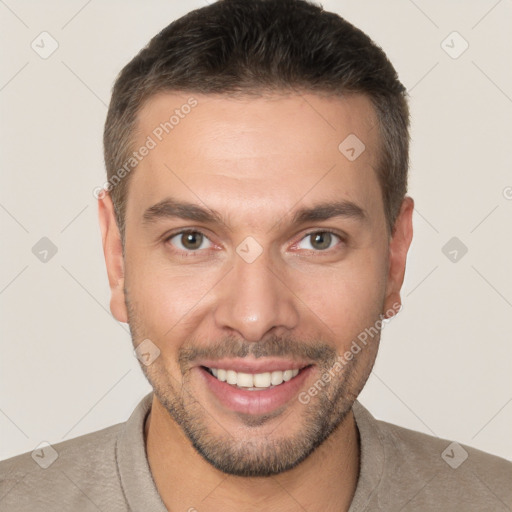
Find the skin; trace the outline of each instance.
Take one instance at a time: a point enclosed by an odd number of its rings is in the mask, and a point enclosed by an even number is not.
[[[149,366],[140,365],[155,391],[151,413],[145,425],[148,459],[157,488],[168,510],[248,511],[265,509],[323,511],[348,510],[355,491],[359,468],[359,437],[351,408],[371,372],[381,336],[376,336],[305,405],[295,398],[266,417],[236,413],[219,404],[199,375],[197,352],[212,357],[245,355],[248,360],[273,356],[289,359],[309,356],[315,366],[300,391],[306,391],[331,367],[336,357],[345,353],[359,334],[399,304],[407,254],[412,238],[413,199],[405,197],[392,236],[388,235],[381,193],[375,170],[378,154],[379,137],[374,110],[366,96],[326,97],[313,94],[242,98],[193,94],[199,103],[140,163],[130,178],[126,216],[125,258],[109,194],[99,200],[99,216],[111,294],[111,310],[116,319],[130,324],[134,346],[149,338],[161,353]],[[219,211],[224,222],[213,224],[176,218],[161,218],[148,224],[142,216],[149,207],[170,196]],[[151,98],[140,113],[135,147],[141,146],[152,131],[190,98],[190,94],[162,93]],[[351,200],[366,212],[365,220],[344,216],[294,226],[291,221],[296,209],[334,200]],[[358,158],[350,162],[337,147],[352,132],[367,146]],[[235,250],[250,235],[264,251],[251,263],[246,262]],[[185,228],[203,232],[192,243],[176,233]],[[315,240],[315,233],[336,232],[322,243]]]

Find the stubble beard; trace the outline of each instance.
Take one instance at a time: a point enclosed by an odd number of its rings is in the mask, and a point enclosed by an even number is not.
[[[187,348],[180,352],[179,359],[182,376],[180,383],[166,368],[164,357],[159,357],[149,366],[141,365],[144,374],[160,403],[168,412],[173,421],[180,427],[196,451],[210,464],[225,474],[247,477],[269,477],[293,469],[306,459],[342,425],[371,373],[376,356],[379,340],[377,336],[362,358],[359,353],[340,370],[334,373],[332,369],[338,356],[333,348],[324,344],[316,346],[318,381],[327,373],[335,374],[328,382],[322,381],[322,387],[309,403],[299,405],[300,426],[289,436],[267,434],[259,436],[257,428],[276,420],[275,430],[285,421],[288,414],[285,408],[276,414],[258,415],[239,414],[238,416],[244,427],[244,433],[254,429],[254,435],[248,435],[243,438],[236,438],[223,428],[221,419],[212,417],[191,392],[190,373],[185,362],[188,358]],[[230,354],[242,357],[250,353],[256,357],[266,356],[277,356],[282,347],[290,346],[288,340],[281,343],[278,338],[271,338],[268,343],[261,344],[236,342],[230,339],[226,345]],[[126,294],[125,294],[132,341],[135,346],[144,339],[142,325]],[[295,398],[290,401],[289,407],[298,408],[292,403]]]

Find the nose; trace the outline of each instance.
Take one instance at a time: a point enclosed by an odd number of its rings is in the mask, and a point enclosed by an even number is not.
[[[299,319],[298,300],[295,296],[286,278],[285,272],[275,269],[270,261],[266,250],[256,260],[249,263],[237,254],[234,255],[234,267],[220,283],[217,287],[217,305],[214,313],[216,325],[220,329],[227,329],[237,331],[245,340],[255,342],[261,340],[272,328],[279,328],[292,329],[297,326]]]

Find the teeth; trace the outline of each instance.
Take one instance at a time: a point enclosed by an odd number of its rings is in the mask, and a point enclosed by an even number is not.
[[[271,384],[271,375],[270,371],[265,373],[257,374],[253,375],[254,387],[261,388],[265,388],[270,386]]]
[[[291,370],[287,370],[283,372],[283,380],[286,381],[290,380],[293,376],[293,371]]]
[[[253,390],[279,385],[290,380],[299,373],[299,369],[280,371],[267,372],[256,374],[237,372],[230,370],[211,368],[210,370],[217,379],[223,382],[240,387],[247,388]]]
[[[254,382],[253,375],[251,374],[239,372],[237,374],[237,385],[241,387],[252,387],[254,386]]]
[[[277,385],[282,383],[283,381],[283,372],[281,371],[273,371],[271,374],[271,384],[273,385]]]

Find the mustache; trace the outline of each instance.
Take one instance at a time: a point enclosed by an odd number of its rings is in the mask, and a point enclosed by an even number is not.
[[[262,341],[250,342],[233,337],[226,337],[222,341],[207,345],[191,344],[179,348],[178,361],[182,370],[186,370],[202,359],[242,358],[250,356],[255,358],[270,357],[281,357],[293,360],[307,360],[325,367],[332,366],[335,362],[338,353],[333,347],[320,340],[316,340],[307,343],[289,338],[272,335]]]

